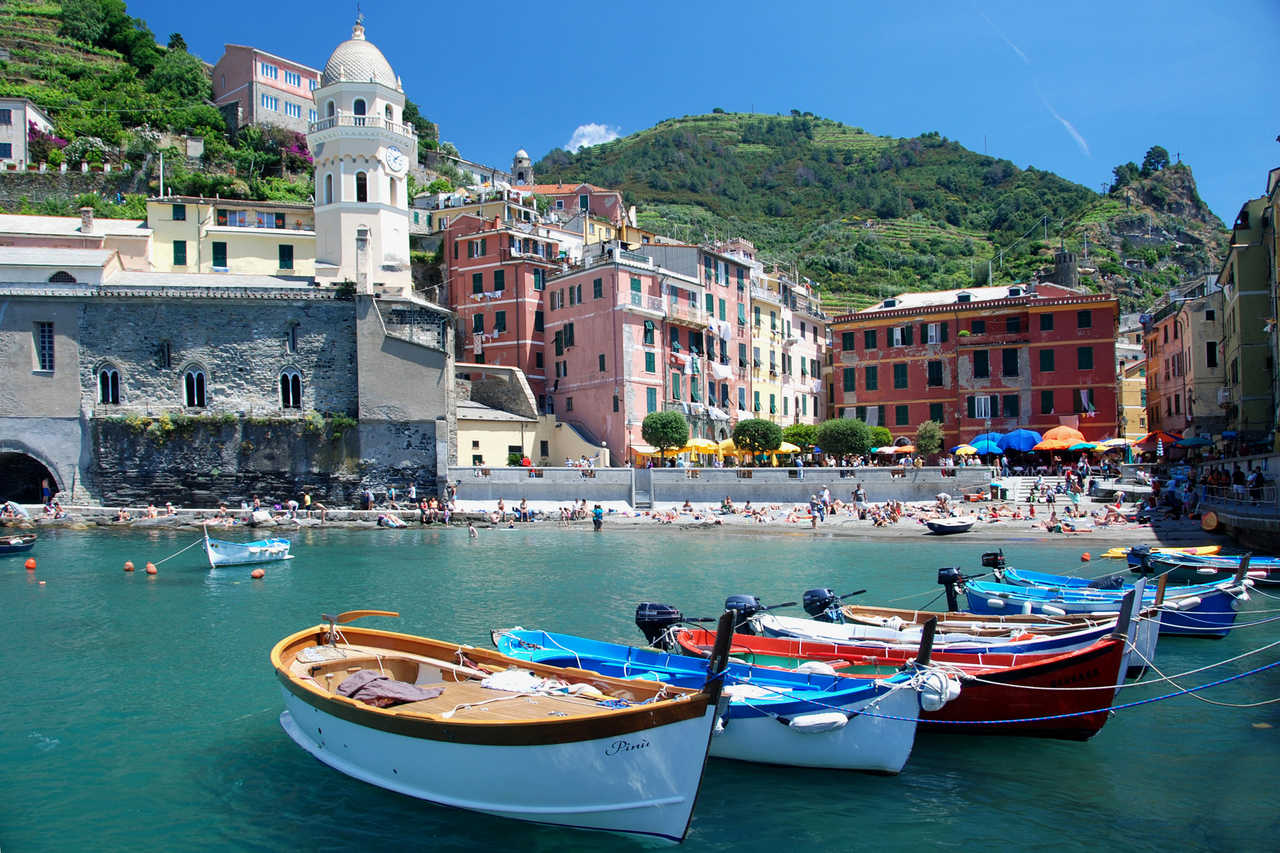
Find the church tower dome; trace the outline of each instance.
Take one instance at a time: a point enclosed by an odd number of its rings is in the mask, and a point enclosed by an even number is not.
[[[518,185],[530,185],[534,184],[532,162],[527,152],[522,147],[514,155],[511,173],[513,184]]]
[[[326,63],[319,86],[313,93],[319,119],[310,125],[307,137],[315,168],[316,273],[319,282],[333,284],[352,282],[359,293],[408,293],[412,288],[409,261],[409,225],[408,170],[417,163],[417,138],[414,129],[403,121],[405,98],[401,83],[381,51],[366,39],[363,23],[357,22],[349,39],[337,45]]]

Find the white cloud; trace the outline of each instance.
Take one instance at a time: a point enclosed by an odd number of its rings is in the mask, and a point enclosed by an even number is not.
[[[597,123],[589,123],[578,126],[574,131],[566,147],[568,151],[576,153],[579,149],[608,142],[618,138],[620,134],[619,128]]]

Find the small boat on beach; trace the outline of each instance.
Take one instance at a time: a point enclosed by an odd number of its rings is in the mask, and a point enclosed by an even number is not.
[[[237,542],[210,538],[206,527],[204,533],[205,550],[211,569],[224,566],[258,564],[288,560],[293,558],[290,552],[291,540],[282,538],[276,538],[246,542]]]
[[[1087,740],[1104,726],[1118,684],[1123,681],[1136,624],[1125,613],[1112,634],[1081,650],[1045,655],[932,653],[930,661],[956,673],[962,686],[959,696],[941,708],[921,711],[919,727],[952,734],[1015,735]],[[730,649],[731,658],[755,666],[795,670],[819,661],[841,676],[889,677],[911,662],[916,653],[908,649],[850,645],[735,634]],[[701,629],[682,629],[675,640],[686,655],[707,656],[711,650],[715,635]]]
[[[790,766],[863,771],[891,774],[900,772],[911,754],[920,707],[942,706],[959,688],[958,682],[922,663],[885,678],[852,678],[835,675],[832,670],[791,672],[731,662],[727,666],[725,696],[729,699],[711,742],[712,757]],[[580,667],[614,677],[647,679],[688,687],[706,680],[709,668],[707,658],[603,642],[563,634],[517,629],[493,631],[493,642],[504,653],[532,661]],[[647,605],[637,607],[638,620],[643,620]]]
[[[377,629],[338,627],[363,616],[398,616],[387,611],[361,610],[321,618],[326,622],[287,636],[271,650],[270,659],[281,685],[286,708],[279,721],[293,741],[322,762],[361,781],[431,802],[525,821],[649,836],[679,842],[686,834],[704,768],[724,679],[705,676],[689,688],[649,680],[612,678],[574,666],[554,666],[465,645]],[[732,624],[727,614],[720,621],[722,640],[710,671],[723,671]]]
[[[0,535],[0,556],[19,553],[31,550],[37,542],[38,534],[34,533],[25,533],[23,534],[8,534]]]
[[[954,518],[932,519],[925,522],[931,532],[938,535],[947,535],[968,532],[973,526],[976,520],[972,517],[966,518]]]

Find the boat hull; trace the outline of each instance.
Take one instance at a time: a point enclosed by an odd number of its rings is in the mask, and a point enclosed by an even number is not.
[[[373,785],[437,804],[519,820],[656,837],[679,842],[685,834],[701,778],[702,762],[671,759],[705,753],[714,707],[704,715],[628,735],[546,745],[488,746],[417,738],[362,726],[332,715],[283,690],[286,709],[280,716],[281,726],[298,745],[330,768]]]
[[[0,556],[21,553],[29,551],[33,548],[37,540],[37,536],[31,535],[30,536],[8,537],[0,538]]]
[[[260,564],[284,561],[293,558],[290,554],[291,541],[287,539],[275,539],[254,541],[245,543],[206,539],[206,555],[212,568],[228,566]]]
[[[927,521],[926,525],[935,535],[950,535],[968,532],[972,528],[974,521],[966,521],[957,523],[953,523],[934,521]]]

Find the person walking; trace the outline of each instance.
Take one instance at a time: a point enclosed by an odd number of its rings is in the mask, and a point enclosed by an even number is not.
[[[604,513],[601,505],[597,503],[594,506],[592,513],[593,528],[596,532],[600,532],[602,528]]]

